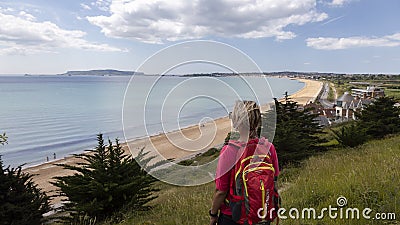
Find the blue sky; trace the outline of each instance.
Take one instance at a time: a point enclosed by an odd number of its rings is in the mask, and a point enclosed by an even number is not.
[[[212,40],[222,42],[238,48],[252,58],[263,71],[297,71],[353,73],[387,73],[400,74],[400,1],[396,0],[210,0],[185,0],[86,0],[82,1],[70,0],[45,1],[41,0],[15,1],[0,1],[0,74],[48,74],[63,73],[69,70],[105,69],[134,70],[150,56],[163,48],[183,41],[198,40]],[[184,72],[210,72],[197,67]]]

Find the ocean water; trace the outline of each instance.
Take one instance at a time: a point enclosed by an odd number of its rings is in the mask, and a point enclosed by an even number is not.
[[[24,163],[29,166],[38,164],[54,159],[54,152],[57,159],[95,147],[97,133],[103,133],[106,138],[125,140],[123,127],[128,140],[177,129],[227,115],[232,108],[235,100],[240,99],[258,100],[261,104],[271,102],[273,97],[282,97],[284,92],[293,93],[304,87],[304,83],[284,78],[267,78],[270,90],[263,77],[247,77],[245,81],[237,77],[205,78],[196,78],[137,76],[129,83],[131,77],[103,76],[0,76],[0,133],[6,132],[8,139],[8,144],[0,147],[0,152],[5,165],[17,166]]]

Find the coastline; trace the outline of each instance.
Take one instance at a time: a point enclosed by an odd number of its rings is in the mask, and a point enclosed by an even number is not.
[[[182,159],[189,158],[194,155],[207,150],[210,148],[223,144],[227,133],[231,130],[231,122],[227,116],[206,123],[202,126],[197,125],[193,125],[182,129],[169,132],[132,140],[128,140],[123,146],[124,150],[128,153],[130,153],[128,147],[133,148],[140,149],[144,147],[146,151],[154,152],[156,151],[167,159]],[[27,168],[22,171],[32,174],[36,174],[33,178],[34,182],[43,190],[50,195],[55,191],[55,187],[49,183],[56,176],[63,176],[72,175],[73,171],[66,170],[53,164],[69,164],[74,165],[80,161],[72,156],[69,156],[64,158],[48,162]],[[323,82],[304,79],[295,79],[305,83],[304,87],[289,97],[300,104],[304,104],[315,100],[323,87]],[[206,138],[213,137],[212,142],[199,146],[192,147],[200,150],[197,151],[189,151],[183,150],[173,144],[183,146],[188,139],[195,140],[201,136]],[[51,204],[56,205],[60,204],[60,198],[53,198]],[[267,109],[266,106],[262,106],[260,110],[264,111]],[[170,143],[169,138],[174,140],[174,144]],[[216,129],[211,129],[212,127],[216,127]]]
[[[314,102],[323,88],[323,82],[319,81],[304,79],[295,79],[306,84],[305,85],[302,89],[289,96],[292,100],[298,102],[298,104],[304,105],[310,102],[310,101]]]

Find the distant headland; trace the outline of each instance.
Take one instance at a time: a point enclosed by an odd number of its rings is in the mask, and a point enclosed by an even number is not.
[[[126,76],[139,75],[143,75],[145,74],[141,72],[127,71],[123,71],[110,69],[106,69],[104,70],[96,70],[76,71],[67,71],[67,72],[62,74],[58,74],[58,75],[65,76]]]
[[[218,77],[241,76],[258,76],[281,77],[294,78],[317,79],[344,79],[351,78],[355,80],[362,79],[374,79],[378,77],[385,77],[388,79],[392,78],[397,79],[400,74],[395,74],[353,73],[345,73],[323,72],[298,72],[292,71],[270,72],[259,72],[235,73],[218,72],[210,73],[199,73],[177,74],[146,74],[142,72],[129,71],[125,71],[112,69],[97,69],[95,70],[69,71],[61,74],[53,74],[60,76],[130,76],[134,75],[159,76],[168,76],[191,77]],[[47,75],[33,74],[26,74],[23,76],[45,76]]]

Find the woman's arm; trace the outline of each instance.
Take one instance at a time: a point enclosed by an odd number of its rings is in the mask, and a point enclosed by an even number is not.
[[[214,194],[212,202],[212,206],[210,210],[210,213],[213,214],[218,214],[218,210],[219,210],[222,204],[224,204],[224,201],[226,197],[227,193],[227,191],[221,191],[217,189],[216,190]],[[214,217],[210,216],[210,225],[215,225],[217,221],[218,217]]]

